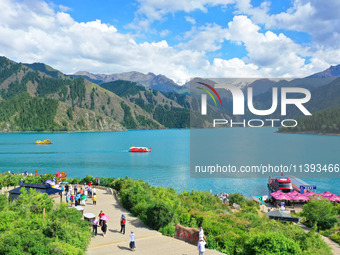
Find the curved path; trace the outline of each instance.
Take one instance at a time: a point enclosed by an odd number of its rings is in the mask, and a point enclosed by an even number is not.
[[[160,233],[147,227],[142,221],[135,217],[134,217],[120,205],[116,196],[110,193],[105,190],[97,189],[97,205],[93,205],[91,200],[87,201],[84,212],[85,214],[90,212],[98,215],[101,210],[112,219],[108,221],[108,230],[106,235],[104,238],[101,231],[98,227],[98,235],[92,239],[87,252],[88,255],[95,255],[99,254],[103,255],[108,254],[115,254],[119,255],[130,254],[132,253],[129,248],[129,235],[131,230],[135,231],[136,239],[136,249],[132,254],[141,255],[197,255],[198,253],[197,246],[170,237],[164,236]],[[123,213],[127,216],[126,233],[125,235],[120,233],[120,218]],[[206,250],[205,255],[219,255],[224,254],[213,250]]]

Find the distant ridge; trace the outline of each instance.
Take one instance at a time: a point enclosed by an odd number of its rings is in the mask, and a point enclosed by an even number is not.
[[[134,71],[128,72],[119,73],[111,74],[95,74],[85,71],[79,71],[72,75],[77,77],[81,76],[85,78],[89,78],[93,82],[97,83],[97,84],[109,82],[119,80],[124,80],[138,83],[146,88],[150,89],[154,89],[163,92],[178,92],[183,88],[177,84],[172,80],[163,75],[156,75],[150,72],[146,74]]]

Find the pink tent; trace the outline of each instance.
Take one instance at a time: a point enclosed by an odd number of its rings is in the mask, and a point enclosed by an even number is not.
[[[295,202],[296,201],[309,201],[310,200],[308,196],[301,194],[294,197]]]
[[[295,190],[286,194],[289,195],[287,196],[294,197],[300,194],[300,193]]]
[[[328,197],[327,198],[331,201],[336,202],[340,202],[340,197],[334,194],[332,196]]]
[[[292,200],[291,197],[286,194],[285,195],[284,193],[280,195],[274,198],[277,200]]]
[[[329,197],[333,195],[331,192],[327,191],[325,192],[317,194],[320,195],[323,197]]]
[[[272,195],[270,196],[276,197],[280,195],[285,194],[279,190],[277,191],[269,194]]]

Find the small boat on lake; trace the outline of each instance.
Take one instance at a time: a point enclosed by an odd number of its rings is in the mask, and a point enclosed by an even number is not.
[[[151,148],[143,147],[138,147],[132,146],[131,148],[130,146],[129,152],[151,152]]]
[[[52,144],[52,142],[48,139],[42,141],[38,140],[37,139],[36,144],[42,144],[43,145]]]

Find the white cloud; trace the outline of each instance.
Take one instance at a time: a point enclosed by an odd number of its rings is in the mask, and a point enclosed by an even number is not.
[[[247,16],[235,16],[233,20],[228,23],[228,32],[227,39],[235,42],[244,44],[248,53],[246,61],[262,68],[260,73],[267,76],[286,77],[299,77],[311,74],[312,70],[318,69],[326,67],[325,64],[324,57],[320,54],[315,54],[315,49],[312,50],[308,47],[304,47],[296,43],[282,33],[276,34],[270,31],[263,33],[260,32],[260,27],[252,22]],[[311,57],[311,64],[306,64],[305,57]]]
[[[171,32],[170,30],[166,29],[165,29],[161,31],[160,34],[161,37],[165,37],[169,35]]]
[[[185,16],[185,20],[193,25],[195,25],[196,24],[196,20],[192,17],[188,16]]]
[[[302,32],[310,34],[313,38],[313,44],[323,45],[327,45],[334,48],[338,48],[338,43],[340,39],[340,0],[329,0],[325,1],[315,0],[294,0],[292,7],[278,14],[268,14],[269,8],[269,3],[267,2],[262,3],[260,7],[254,7],[250,4],[250,0],[239,0],[236,5],[239,8],[238,13],[243,13],[251,16],[253,21],[258,24],[264,24],[267,29],[282,29]]]
[[[327,47],[307,47],[299,45],[283,34],[276,34],[270,31],[262,33],[259,26],[255,24],[246,16],[235,16],[226,28],[213,24],[207,24],[202,27],[194,28],[186,34],[186,41],[176,47],[172,47],[166,40],[150,42],[136,42],[134,35],[121,33],[116,27],[98,20],[87,22],[76,22],[69,13],[57,11],[43,1],[35,1],[31,4],[7,0],[0,0],[0,8],[3,12],[0,16],[0,54],[22,62],[42,62],[50,65],[66,73],[73,73],[80,70],[84,70],[95,73],[112,73],[129,71],[152,72],[158,74],[163,74],[174,80],[183,82],[195,76],[213,77],[256,77],[301,76],[308,75],[326,68],[331,64],[337,64],[340,58],[340,50]],[[230,59],[215,58],[209,61],[206,52],[220,49],[222,43],[226,39],[236,43],[243,44],[248,52],[248,56],[243,59],[234,58]],[[310,63],[306,64],[304,57],[310,57]]]
[[[162,20],[166,15],[170,13],[174,13],[178,11],[183,11],[187,13],[191,12],[195,10],[200,10],[207,13],[207,7],[216,6],[220,5],[225,6],[231,3],[234,3],[234,0],[197,0],[193,1],[173,0],[136,0],[139,4],[135,19],[133,24],[129,24],[131,28],[142,28],[147,30],[150,24],[157,20]]]
[[[208,24],[201,27],[194,27],[189,31],[185,33],[184,38],[189,41],[182,43],[178,45],[179,48],[196,50],[199,51],[215,51],[221,48],[221,45],[226,38],[227,29],[223,29],[220,25],[214,24]]]

